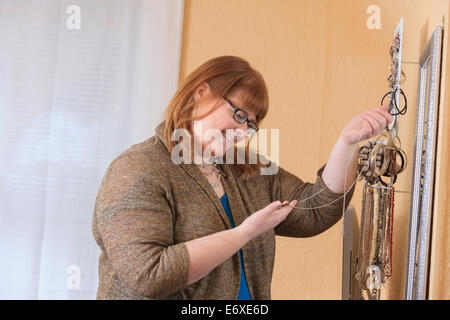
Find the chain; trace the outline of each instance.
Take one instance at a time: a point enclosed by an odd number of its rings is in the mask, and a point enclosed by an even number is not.
[[[209,182],[209,179],[208,182],[213,188],[219,187],[221,183],[221,179],[222,175],[220,171],[217,166],[217,162],[215,160],[213,164],[200,164],[200,168],[205,169],[205,170],[200,170],[204,173],[209,177],[212,176],[216,177],[217,181],[213,183]],[[212,166],[213,170],[214,171],[204,171],[206,170]]]

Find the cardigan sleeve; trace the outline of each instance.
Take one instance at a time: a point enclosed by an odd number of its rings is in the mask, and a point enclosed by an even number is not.
[[[167,200],[165,190],[156,182],[161,180],[164,173],[155,169],[143,153],[134,152],[124,156],[120,156],[111,163],[104,176],[96,201],[96,210],[99,232],[101,236],[106,254],[115,273],[126,286],[138,294],[151,299],[159,299],[187,286],[189,261],[187,248],[184,243],[173,243],[173,230],[174,216]]]
[[[306,209],[294,208],[285,220],[275,228],[275,235],[294,237],[311,237],[321,233],[333,226],[342,217],[344,202],[344,193],[335,193],[326,186],[321,176],[326,164],[326,163],[317,170],[315,183],[304,182],[295,175],[280,167],[278,169],[278,173],[273,176],[273,198],[279,200],[298,200],[296,207],[301,207]],[[345,210],[346,210],[353,195],[356,182],[345,195]]]

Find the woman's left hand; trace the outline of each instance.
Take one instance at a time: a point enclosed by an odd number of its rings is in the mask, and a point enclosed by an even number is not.
[[[359,114],[352,119],[346,126],[343,130],[340,137],[350,144],[358,143],[358,142],[378,135],[395,119],[387,110],[389,106],[381,106],[372,110],[368,110],[363,113]]]

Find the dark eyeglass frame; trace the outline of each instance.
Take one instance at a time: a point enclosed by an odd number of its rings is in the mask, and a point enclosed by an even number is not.
[[[233,119],[237,122],[241,124],[245,122],[247,123],[247,127],[250,129],[254,130],[255,133],[258,132],[259,128],[258,127],[254,121],[248,120],[248,116],[247,112],[236,106],[228,99],[224,96],[223,99],[228,102],[228,104],[232,107],[233,111]],[[239,120],[236,117],[236,115],[238,111],[240,111],[245,114],[245,119]]]

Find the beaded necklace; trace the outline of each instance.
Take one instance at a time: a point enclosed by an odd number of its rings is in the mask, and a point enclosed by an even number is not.
[[[216,177],[217,181],[213,183],[209,182],[209,179],[208,181],[210,185],[214,188],[220,186],[221,182],[222,173],[220,171],[217,166],[217,161],[214,161],[213,164],[203,164],[205,163],[200,164],[200,167],[206,170],[200,170],[208,176],[212,176]],[[204,171],[207,170],[211,167],[213,168],[213,171]]]

